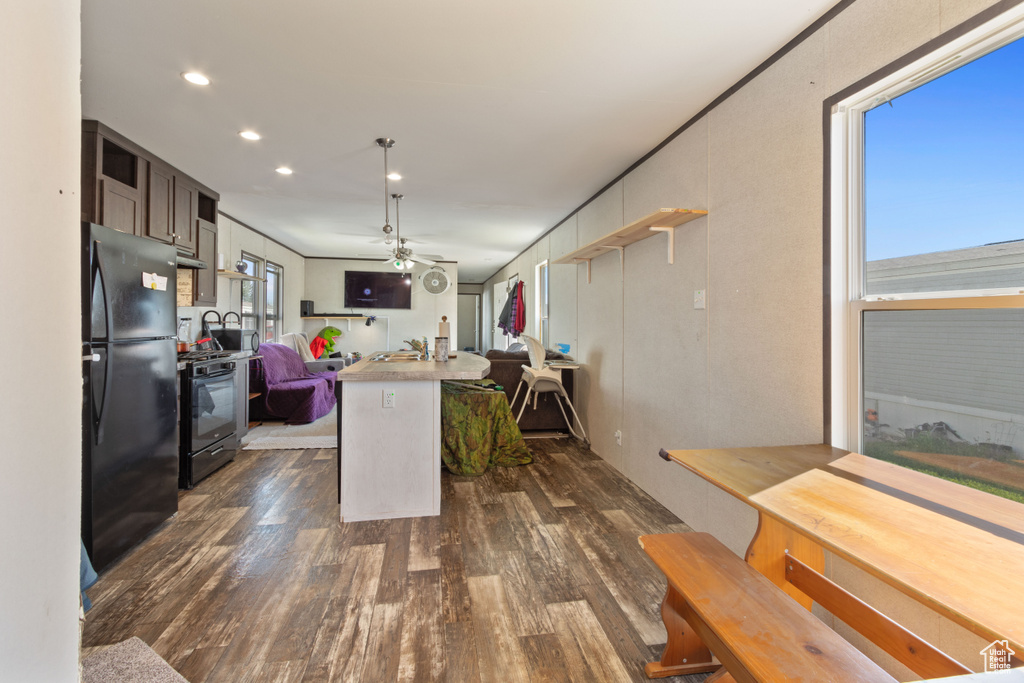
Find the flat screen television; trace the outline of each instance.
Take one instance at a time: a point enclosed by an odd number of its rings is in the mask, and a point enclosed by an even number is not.
[[[344,289],[344,307],[349,308],[380,308],[411,309],[412,277],[410,273],[386,272],[346,271]]]

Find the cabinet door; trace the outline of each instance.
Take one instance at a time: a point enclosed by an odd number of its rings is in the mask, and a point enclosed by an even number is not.
[[[149,214],[145,235],[153,239],[168,243],[174,243],[174,177],[173,172],[170,168],[156,162],[151,162],[149,168],[149,184],[148,188]]]
[[[197,247],[197,226],[196,221],[198,213],[197,202],[198,191],[194,185],[180,175],[176,175],[174,179],[174,215],[173,219],[174,231],[174,242],[179,251],[195,256]]]
[[[142,207],[138,190],[108,178],[101,178],[100,183],[100,193],[101,194],[99,224],[130,234],[141,235]]]
[[[205,263],[210,267],[195,271],[194,284],[194,305],[217,305],[217,284],[216,261],[217,230],[216,225],[198,218],[198,241],[197,258]]]

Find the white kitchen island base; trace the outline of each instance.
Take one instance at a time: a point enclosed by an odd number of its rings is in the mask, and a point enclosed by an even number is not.
[[[441,424],[440,381],[395,381],[342,382],[341,436],[340,441],[341,520],[347,521],[440,515]],[[395,392],[394,408],[383,408],[384,392]]]
[[[445,362],[402,360],[372,362],[366,359],[338,373],[336,392],[340,402],[338,420],[340,517],[343,522],[439,515],[441,492],[441,380],[480,379],[489,371],[490,363],[484,358],[467,353]],[[393,395],[392,407],[384,407],[386,394]]]

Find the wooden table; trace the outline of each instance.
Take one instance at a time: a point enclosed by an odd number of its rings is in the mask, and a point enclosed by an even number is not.
[[[372,361],[374,354],[339,372],[335,389],[339,404],[338,413],[339,500],[342,521],[350,521],[440,515],[441,427],[440,381],[444,380],[481,379],[489,373],[490,361],[474,354],[459,353],[446,362],[407,360]]]
[[[786,552],[821,573],[825,548],[987,640],[1006,640],[1021,659],[1024,646],[1024,505],[878,460],[825,445],[800,446],[670,451],[661,454],[759,510],[759,526],[748,550],[748,562],[809,608],[809,599],[786,580]]]

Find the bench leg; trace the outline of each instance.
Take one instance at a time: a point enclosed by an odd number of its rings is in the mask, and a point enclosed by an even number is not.
[[[644,669],[648,678],[660,678],[718,670],[722,665],[710,652],[682,615],[685,610],[685,602],[681,595],[669,585],[662,603],[661,612],[667,633],[667,642],[660,661],[648,663]]]
[[[746,552],[746,561],[759,572],[778,586],[809,611],[812,606],[812,599],[787,581],[785,570],[786,551],[819,573],[824,573],[824,555],[822,547],[810,539],[762,512],[759,512],[758,528]]]

